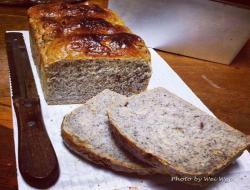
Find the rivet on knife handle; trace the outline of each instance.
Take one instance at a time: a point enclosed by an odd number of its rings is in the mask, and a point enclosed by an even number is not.
[[[32,72],[23,38],[22,33],[10,32],[12,33],[6,33],[6,39],[9,68],[10,70],[10,75],[12,90],[12,96],[18,124],[18,157],[19,169],[25,181],[32,186],[40,188],[47,188],[54,184],[58,178],[59,174],[59,168],[56,155],[45,128],[42,115],[39,97],[36,88]]]

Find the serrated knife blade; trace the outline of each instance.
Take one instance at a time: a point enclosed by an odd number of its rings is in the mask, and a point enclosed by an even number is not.
[[[18,163],[20,172],[27,183],[34,187],[43,188],[47,188],[54,184],[58,178],[59,174],[59,170],[58,161],[44,124],[41,109],[40,102],[31,68],[27,52],[22,33],[14,32],[9,32],[5,34],[6,46],[8,58],[8,62],[10,73],[10,77],[13,103],[17,119],[18,129]]]

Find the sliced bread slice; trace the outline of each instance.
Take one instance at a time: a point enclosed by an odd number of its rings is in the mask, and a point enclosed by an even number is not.
[[[168,173],[173,176],[196,177],[212,176],[220,171],[232,162],[246,149],[249,144],[246,135],[202,111],[196,107],[169,92],[163,88],[157,88],[132,97],[123,105],[112,107],[108,112],[109,117],[111,124],[111,128],[119,143],[139,159],[155,167],[162,167]]]
[[[109,127],[109,123],[107,113],[107,109],[113,104],[124,104],[126,101],[126,97],[109,90],[105,90],[99,94],[88,101],[82,106],[78,108],[69,114],[65,116],[62,125],[62,136],[66,146],[74,152],[78,154],[82,157],[88,160],[97,164],[102,165],[111,169],[124,172],[142,174],[140,175],[157,173],[157,169],[155,169],[150,166],[139,161],[119,148],[113,139]]]

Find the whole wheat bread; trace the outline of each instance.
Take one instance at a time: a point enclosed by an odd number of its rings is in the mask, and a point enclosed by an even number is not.
[[[37,5],[29,8],[28,13],[30,28],[30,35],[33,58],[36,64],[45,98],[48,104],[84,103],[89,99],[96,95],[105,89],[109,89],[124,95],[128,95],[137,94],[145,90],[149,82],[151,75],[151,71],[150,54],[143,40],[138,36],[132,33],[124,24],[120,17],[112,11],[98,6],[98,5],[86,3],[72,3],[56,2],[58,3]]]
[[[249,144],[246,135],[202,111],[194,106],[169,92],[163,88],[156,88],[156,89],[145,92],[130,98],[125,104],[111,108],[108,113],[114,135],[121,145],[139,159],[155,167],[163,167],[165,171],[171,175],[186,176],[193,178],[194,176],[198,177],[211,176],[217,173],[227,166],[232,162],[246,149]]]
[[[105,90],[99,94],[88,101],[82,106],[78,108],[69,114],[65,116],[62,126],[62,136],[67,147],[78,154],[82,157],[90,161],[107,167],[114,170],[119,171],[131,173],[135,173],[143,175],[146,174],[152,174],[157,172],[157,170],[146,164],[144,164],[120,149],[112,138],[111,133],[109,127],[109,123],[107,113],[107,109],[113,104],[122,104],[126,101],[126,97],[116,93],[109,90]]]

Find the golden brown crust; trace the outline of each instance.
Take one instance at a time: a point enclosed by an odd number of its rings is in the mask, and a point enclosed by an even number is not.
[[[127,27],[120,25],[111,23],[102,18],[86,17],[82,18],[76,17],[65,17],[57,20],[49,18],[44,17],[42,18],[41,18],[39,23],[41,28],[40,32],[45,31],[43,35],[44,35],[43,39],[46,40],[52,40],[55,38],[72,35],[76,35],[86,33],[94,33],[107,34],[111,34],[123,32],[130,32],[130,31]]]
[[[142,59],[147,62],[150,62],[150,55],[143,40],[139,37],[131,33],[129,29],[124,25],[122,20],[112,11],[108,9],[105,9],[93,4],[87,5],[84,3],[73,4],[61,3],[53,3],[55,4],[38,5],[33,7],[28,10],[29,20],[30,26],[33,31],[33,37],[37,44],[41,57],[41,67],[55,63],[61,60],[75,60],[88,58],[89,59],[94,59],[98,58],[105,59]]]
[[[60,60],[74,60],[90,58],[106,58],[129,59],[143,59],[147,61],[150,60],[148,51],[143,41],[137,36],[133,34],[125,33],[118,33],[113,35],[97,34],[88,34],[76,35],[62,38],[58,38],[53,41],[47,48],[45,54],[47,59],[44,61],[48,64],[53,63]]]
[[[100,7],[97,9],[98,5],[85,5],[85,3],[75,4],[55,3],[53,4],[39,5],[32,7],[28,10],[29,22],[30,26],[35,32],[35,37],[37,42],[40,46],[57,37],[77,34],[82,33],[106,33],[104,34],[119,32],[129,32],[128,28],[124,26],[123,21],[113,12],[107,9],[104,9]],[[81,14],[70,14],[73,10],[73,13],[78,6],[79,9],[83,8],[85,11],[81,12]],[[99,13],[102,12],[102,14]]]
[[[33,59],[36,65],[39,76],[41,80],[40,80],[43,90],[43,92],[45,96],[46,99],[47,95],[47,88],[46,81],[41,79],[46,78],[46,72],[44,72],[44,68],[45,70],[44,66],[43,68],[44,62],[42,54],[41,48],[38,44],[36,40],[34,32],[36,32],[31,28],[30,32],[29,33],[30,38],[30,42],[32,54]]]
[[[58,19],[64,17],[70,16],[77,17],[81,17],[86,16],[90,17],[92,16],[100,18],[112,18],[113,16],[114,20],[116,20],[116,16],[113,12],[108,9],[106,9],[102,8],[97,5],[93,4],[86,5],[86,3],[74,3],[76,4],[65,3],[59,2],[61,3],[45,4],[38,5],[31,7],[28,11],[28,16],[32,18],[37,19],[44,17]]]

